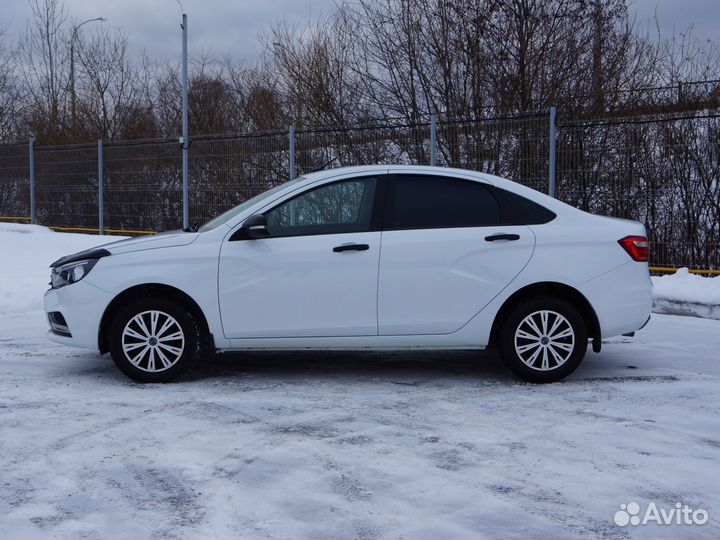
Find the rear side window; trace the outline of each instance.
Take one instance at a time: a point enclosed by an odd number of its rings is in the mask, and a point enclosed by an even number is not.
[[[501,207],[502,223],[508,225],[524,225],[543,224],[548,222],[555,218],[556,214],[542,206],[532,201],[514,193],[493,186],[493,191],[500,203]]]
[[[442,228],[473,227],[496,225],[500,223],[500,205],[489,189],[481,183],[437,176],[413,175],[403,175],[391,178],[384,224],[384,229],[419,229]]]

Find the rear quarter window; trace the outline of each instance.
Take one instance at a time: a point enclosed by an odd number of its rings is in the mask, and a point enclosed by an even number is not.
[[[539,204],[526,198],[511,192],[493,186],[493,192],[500,204],[501,208],[501,219],[503,224],[510,225],[530,225],[547,223],[553,220],[556,216],[556,214]]]

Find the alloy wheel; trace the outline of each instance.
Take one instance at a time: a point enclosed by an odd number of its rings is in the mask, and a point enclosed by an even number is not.
[[[183,353],[185,346],[185,339],[183,331],[177,320],[167,313],[157,310],[150,310],[139,313],[130,319],[125,326],[122,333],[122,350],[129,362],[138,369],[148,372],[159,372],[167,370],[177,363]]]
[[[514,336],[514,345],[516,354],[524,364],[532,369],[540,371],[548,371],[556,369],[562,365],[570,358],[575,346],[575,333],[573,327],[565,317],[556,311],[546,310],[540,310],[532,313],[524,318],[516,328]]]

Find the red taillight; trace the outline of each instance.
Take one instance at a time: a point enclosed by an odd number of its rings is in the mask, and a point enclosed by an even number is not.
[[[649,245],[647,237],[643,236],[628,236],[618,240],[618,242],[630,256],[634,261],[643,262],[647,262],[649,258]]]

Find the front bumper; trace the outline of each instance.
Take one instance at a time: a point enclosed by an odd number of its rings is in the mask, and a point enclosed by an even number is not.
[[[98,349],[98,337],[101,318],[112,298],[111,294],[83,280],[76,283],[57,289],[49,289],[44,296],[44,305],[46,314],[55,313],[60,313],[65,322],[67,332],[59,331],[57,325],[49,330],[47,335],[50,340],[66,345],[91,349]],[[52,316],[57,321],[57,315]]]

